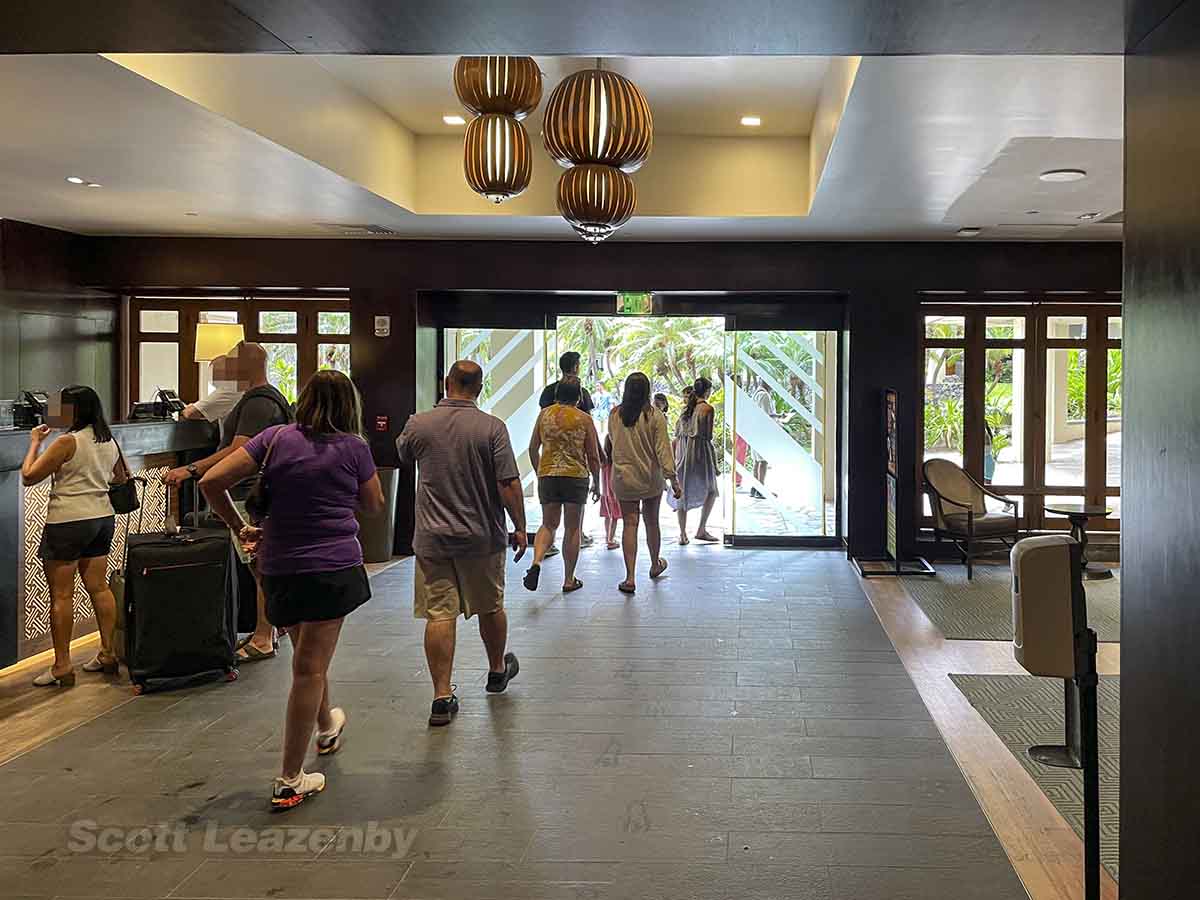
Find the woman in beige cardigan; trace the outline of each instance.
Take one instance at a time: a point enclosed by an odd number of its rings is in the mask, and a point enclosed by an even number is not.
[[[634,594],[639,519],[645,518],[647,544],[651,559],[650,577],[655,580],[665,572],[668,563],[660,557],[661,539],[659,516],[664,480],[670,481],[675,498],[680,496],[665,416],[652,405],[649,379],[644,373],[636,372],[626,378],[621,403],[610,415],[605,451],[612,464],[612,486],[621,508],[623,523],[622,546],[626,569],[626,579],[617,587],[622,593]]]

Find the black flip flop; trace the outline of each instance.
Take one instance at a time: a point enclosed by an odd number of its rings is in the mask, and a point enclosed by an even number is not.
[[[651,568],[650,575],[650,579],[658,579],[666,572],[668,565],[666,560],[660,558],[661,568],[658,569],[657,573]]]
[[[563,586],[562,593],[567,594],[584,588],[584,584],[579,578],[574,578],[572,586]]]
[[[636,587],[625,582],[621,582],[618,586],[619,591],[625,594],[631,595],[636,592]]]
[[[534,563],[527,571],[523,579],[523,584],[525,588],[531,591],[537,590],[540,576],[540,564]]]

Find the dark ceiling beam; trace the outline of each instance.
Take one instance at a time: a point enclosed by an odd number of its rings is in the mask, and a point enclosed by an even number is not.
[[[291,52],[291,48],[225,0],[53,0],[5,0],[0,5],[0,54],[25,54],[120,52],[233,52],[244,53]]]
[[[1126,46],[1131,52],[1135,51],[1138,45],[1156,28],[1161,24],[1177,9],[1182,6],[1185,0],[1125,0],[1126,9],[1125,13],[1127,32]]]
[[[601,3],[590,0],[443,0],[425,3],[390,0],[65,0],[8,0],[0,5],[0,53],[159,51],[427,54],[517,53],[589,55],[952,54],[1118,54],[1126,43],[1125,0],[743,0],[611,0]]]

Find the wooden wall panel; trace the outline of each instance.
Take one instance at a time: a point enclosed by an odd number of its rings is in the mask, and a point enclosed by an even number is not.
[[[1200,170],[1200,0],[1186,0],[1126,61],[1126,253],[1124,331],[1125,415],[1122,517],[1122,671],[1121,890],[1123,897],[1180,900],[1197,896],[1200,873],[1196,822],[1200,819],[1200,779],[1195,768],[1200,751],[1200,595],[1200,353]]]

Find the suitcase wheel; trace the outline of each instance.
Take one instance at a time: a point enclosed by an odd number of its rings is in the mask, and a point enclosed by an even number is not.
[[[239,674],[238,669],[232,669],[227,672],[226,677],[226,682],[232,682],[238,680]]]

